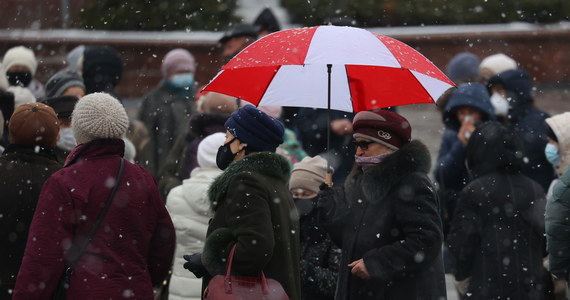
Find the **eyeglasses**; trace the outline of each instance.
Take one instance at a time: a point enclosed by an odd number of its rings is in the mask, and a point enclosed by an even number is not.
[[[356,148],[360,147],[363,150],[367,150],[369,145],[375,142],[373,141],[353,141],[353,143]]]

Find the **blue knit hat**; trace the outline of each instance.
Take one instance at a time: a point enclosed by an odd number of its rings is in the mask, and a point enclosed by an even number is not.
[[[255,151],[268,151],[275,152],[276,148],[283,142],[284,130],[284,126],[277,120],[269,116],[252,105],[246,105],[235,112],[231,114],[230,118],[225,123],[226,129],[240,141],[246,144],[248,149]]]
[[[454,56],[450,61],[447,67],[446,73],[452,81],[456,83],[460,83],[465,80],[472,79],[479,75],[479,69],[480,59],[474,54],[467,52],[463,52]]]

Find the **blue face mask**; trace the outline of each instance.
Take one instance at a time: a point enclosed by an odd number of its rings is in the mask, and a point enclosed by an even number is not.
[[[174,75],[170,81],[173,85],[179,88],[186,88],[191,87],[194,83],[194,74],[190,73],[180,73],[182,74],[178,74]]]
[[[556,165],[559,161],[560,160],[558,152],[558,148],[556,145],[549,143],[548,143],[545,148],[545,154],[546,158],[552,165]]]

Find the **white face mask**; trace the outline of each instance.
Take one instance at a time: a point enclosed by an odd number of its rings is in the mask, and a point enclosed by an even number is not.
[[[56,144],[58,148],[59,148],[66,151],[70,151],[74,149],[77,145],[76,139],[75,139],[72,128],[70,127],[68,128],[62,128],[59,133],[60,137]]]
[[[490,99],[491,103],[494,108],[494,111],[497,116],[507,116],[509,108],[509,104],[508,100],[495,91],[491,96]]]

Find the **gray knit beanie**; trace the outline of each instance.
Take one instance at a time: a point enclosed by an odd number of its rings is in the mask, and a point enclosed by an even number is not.
[[[72,114],[72,126],[74,134],[78,144],[83,144],[96,139],[108,139],[113,138],[118,139],[123,138],[128,128],[129,120],[126,111],[119,101],[107,93],[93,93],[85,96],[78,101]]]
[[[313,192],[318,193],[320,185],[325,182],[325,175],[327,172],[327,161],[319,155],[312,157],[306,156],[302,161],[295,164],[291,175],[289,185],[290,189],[295,189],[302,188]]]
[[[62,96],[63,94],[68,88],[77,86],[85,90],[85,86],[82,78],[79,74],[68,71],[60,71],[52,76],[47,82],[45,86],[46,93],[46,97],[50,98]]]

